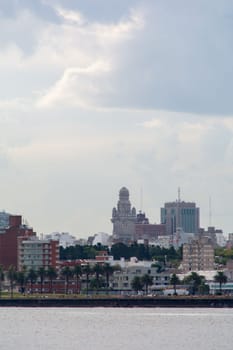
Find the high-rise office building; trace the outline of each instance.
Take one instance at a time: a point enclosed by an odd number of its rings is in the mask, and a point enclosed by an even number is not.
[[[165,203],[164,208],[161,208],[161,223],[166,225],[166,234],[172,235],[176,232],[178,228],[182,229],[185,233],[193,233],[197,234],[199,230],[199,209],[194,202],[184,202],[179,199],[174,202]]]
[[[136,210],[135,207],[131,208],[131,204],[129,198],[129,192],[127,188],[123,187],[119,192],[119,198],[117,208],[114,207],[112,211],[112,216],[111,220],[113,224],[113,242],[120,242],[128,244],[134,241],[135,237],[135,224],[137,220]]]

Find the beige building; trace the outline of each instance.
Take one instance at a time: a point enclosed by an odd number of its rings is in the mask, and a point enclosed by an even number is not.
[[[131,208],[131,204],[129,198],[129,190],[123,186],[119,192],[119,199],[117,204],[117,208],[114,207],[112,211],[112,216],[111,220],[113,224],[113,242],[116,243],[121,242],[125,244],[129,244],[135,241],[135,225],[137,221],[136,211],[135,207]]]
[[[193,271],[197,271],[204,270],[209,271],[214,269],[214,248],[210,238],[206,237],[202,237],[200,238],[194,239],[189,242],[190,243],[185,243],[183,246],[183,260],[182,264],[184,272]]]

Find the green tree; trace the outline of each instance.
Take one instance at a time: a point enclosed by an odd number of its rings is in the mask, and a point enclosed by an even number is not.
[[[100,280],[100,277],[103,273],[103,267],[99,264],[98,263],[94,265],[92,271],[94,272],[95,276],[95,287],[96,285],[95,289],[97,289],[97,291],[102,287],[103,283],[102,282],[104,281]],[[93,283],[92,284],[93,286]]]
[[[104,287],[104,278],[103,280],[102,276],[99,276],[98,280],[97,281],[96,277],[92,278],[90,281],[90,287],[92,290],[96,290],[98,293],[99,289],[102,289],[100,288]]]
[[[177,295],[177,291],[176,290],[177,284],[181,283],[180,282],[180,281],[179,277],[175,274],[173,273],[170,279],[170,283],[172,284],[174,291],[174,295]]]
[[[73,276],[73,272],[70,268],[69,266],[66,266],[62,269],[61,274],[64,277],[65,281],[65,293],[68,294],[69,282],[70,278]]]
[[[192,272],[192,273],[183,279],[184,283],[188,283],[189,285],[190,292],[193,296],[194,295],[198,292],[199,286],[203,283],[205,283],[205,279],[204,276],[202,276],[195,272]]]
[[[210,289],[208,284],[207,284],[203,281],[202,281],[198,288],[198,291],[200,295],[208,295],[209,293],[209,289]]]
[[[43,291],[44,280],[46,276],[46,271],[44,267],[40,267],[37,272],[40,282],[40,292],[42,295]]]
[[[156,272],[159,273],[163,272],[164,270],[163,264],[158,262],[154,263],[153,262],[152,267],[153,267],[157,268]]]
[[[214,281],[220,284],[219,285],[220,294],[222,294],[222,284],[225,284],[227,281],[227,277],[222,271],[218,271],[216,275],[214,277]]]
[[[108,290],[109,286],[109,281],[110,277],[113,273],[114,271],[114,267],[109,264],[110,263],[105,263],[102,268],[103,270],[103,272],[106,278],[106,287]]]
[[[148,275],[150,274],[146,274],[142,276],[141,281],[143,285],[144,287],[145,285],[146,296],[148,293],[148,287],[152,285],[153,284],[153,280],[152,276]]]
[[[132,289],[137,292],[142,291],[143,289],[143,284],[142,280],[139,276],[135,276],[132,281],[131,284]]]
[[[49,266],[47,271],[46,274],[49,280],[49,282],[50,288],[49,286],[50,293],[53,293],[53,281],[57,278],[57,274],[56,270],[53,266]]]
[[[2,288],[3,282],[5,277],[3,267],[4,266],[0,265],[0,297],[1,299],[2,292]]]
[[[92,269],[89,264],[85,264],[87,265],[84,265],[82,269],[84,274],[85,274],[86,278],[86,294],[88,295],[89,279],[90,274],[92,273]]]
[[[130,248],[126,245],[122,243],[115,243],[117,244],[113,244],[111,248],[111,255],[115,258],[113,259],[118,260],[122,257],[126,258],[124,259],[129,259],[130,257]]]
[[[30,282],[30,291],[33,295],[33,283],[34,285],[37,279],[37,275],[36,271],[32,268],[30,268],[28,272],[27,278]]]
[[[7,277],[10,283],[10,290],[11,298],[13,298],[13,296],[14,282],[16,281],[17,275],[15,267],[12,265],[10,265],[7,272]]]
[[[82,268],[80,264],[76,264],[74,267],[73,272],[74,275],[76,280],[76,292],[77,294],[80,293],[81,287],[80,283],[80,279],[82,275]]]
[[[22,270],[17,272],[16,275],[16,280],[20,287],[20,291],[21,293],[25,293],[25,290],[27,282],[27,276],[26,269],[22,269]]]

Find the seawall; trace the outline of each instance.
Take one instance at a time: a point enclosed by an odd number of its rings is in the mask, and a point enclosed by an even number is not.
[[[136,298],[97,298],[99,297],[91,298],[64,298],[60,299],[56,298],[45,298],[26,298],[0,299],[0,307],[120,307],[146,307],[150,308],[157,307],[174,307],[191,308],[195,307],[202,308],[221,308],[225,307],[229,308],[233,308],[233,298],[223,297],[212,297],[208,298],[204,297],[172,297],[162,298],[164,297],[156,298],[142,298],[144,297]]]

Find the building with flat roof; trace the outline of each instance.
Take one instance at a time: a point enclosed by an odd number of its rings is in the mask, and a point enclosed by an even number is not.
[[[18,271],[25,267],[27,270],[31,269],[37,270],[42,267],[46,269],[50,267],[57,269],[59,265],[59,241],[50,239],[44,239],[42,240],[37,237],[18,237]]]
[[[114,290],[125,291],[132,291],[132,283],[133,279],[137,276],[141,278],[143,276],[147,274],[152,277],[152,286],[149,288],[154,291],[163,289],[167,287],[170,283],[170,271],[166,270],[161,272],[158,271],[158,267],[154,266],[152,262],[144,261],[138,261],[132,258],[130,262],[127,263],[125,267],[120,270],[114,272],[113,276],[111,278],[111,286]]]
[[[179,199],[174,202],[167,202],[161,210],[161,223],[166,226],[166,235],[174,235],[178,228],[181,228],[184,232],[189,233],[193,233],[197,234],[199,231],[200,222],[199,213],[199,209],[194,202],[184,202]]]
[[[166,233],[166,226],[163,224],[151,224],[145,214],[146,213],[139,212],[139,214],[137,214],[137,221],[135,225],[135,240],[137,241],[141,240],[145,242],[151,243],[155,242],[158,238],[160,236],[164,236]]]
[[[214,270],[214,247],[212,242],[210,238],[206,237],[202,237],[200,238],[194,239],[189,242],[190,243],[185,243],[183,246],[183,256],[182,267],[184,272],[193,271],[197,271],[204,270],[209,271]]]
[[[19,237],[27,237],[35,235],[32,228],[22,224],[22,217],[18,215],[16,216],[10,215],[9,218],[8,225],[5,227],[1,227],[0,232],[0,265],[2,265],[4,269],[8,269],[11,265],[17,268],[17,242]]]

